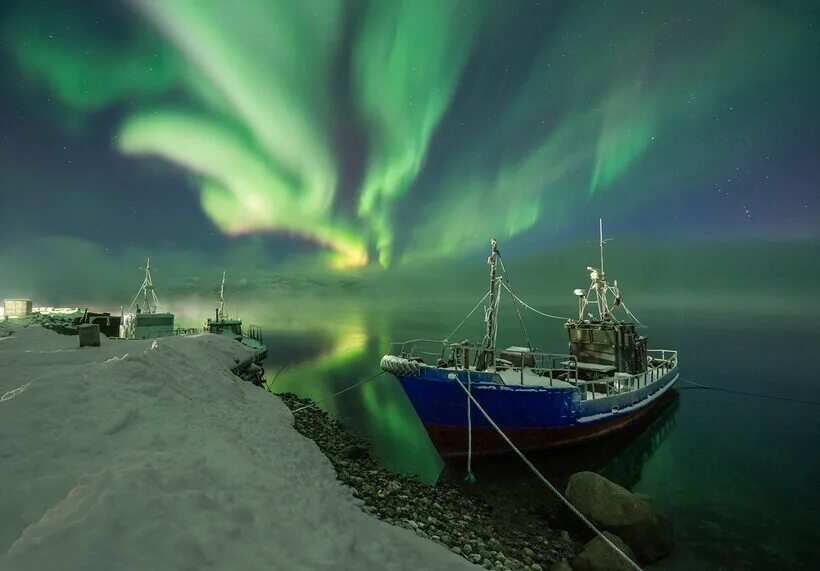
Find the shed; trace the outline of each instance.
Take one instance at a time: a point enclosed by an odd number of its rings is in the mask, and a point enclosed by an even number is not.
[[[26,316],[32,314],[32,301],[29,299],[4,299],[4,314],[9,317],[17,317]]]

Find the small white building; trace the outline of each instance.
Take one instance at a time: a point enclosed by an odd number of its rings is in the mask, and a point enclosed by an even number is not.
[[[6,317],[21,317],[33,314],[32,313],[32,301],[29,299],[5,299],[3,303],[3,312]]]

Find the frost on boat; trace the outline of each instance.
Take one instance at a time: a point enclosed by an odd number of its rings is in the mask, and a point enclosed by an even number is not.
[[[662,401],[660,397],[672,386],[678,375],[677,351],[647,348],[647,340],[636,327],[641,325],[625,305],[616,281],[609,283],[604,268],[603,249],[605,242],[600,224],[600,268],[588,267],[590,282],[589,288],[574,290],[578,300],[578,319],[566,319],[541,313],[525,303],[511,290],[495,239],[487,262],[490,266],[489,291],[473,311],[485,301],[485,335],[480,343],[420,340],[392,343],[390,352],[382,358],[381,367],[398,379],[439,453],[444,456],[467,454],[470,440],[473,453],[499,453],[509,449],[474,403],[468,409],[468,398],[461,385],[465,386],[479,404],[521,450],[531,450],[578,444],[624,428],[656,411]],[[526,342],[497,351],[497,321],[502,290],[509,292],[517,313],[520,305],[548,317],[564,320],[569,339],[569,354],[545,353],[533,347],[524,330]]]
[[[150,263],[150,258],[148,258],[145,269],[145,276],[144,281],[127,311],[122,314],[120,329],[120,339],[144,339],[171,336],[175,334],[173,313],[157,311],[159,303],[152,282]],[[138,301],[142,296],[142,307]]]

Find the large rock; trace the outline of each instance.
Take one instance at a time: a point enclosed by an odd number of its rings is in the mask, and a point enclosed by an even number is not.
[[[600,537],[596,535],[593,539],[589,541],[571,563],[573,571],[634,571],[634,567]],[[634,561],[635,555],[622,539],[606,531],[602,533],[625,554]]]
[[[574,571],[568,562],[564,558],[552,565],[549,569],[549,571]]]
[[[674,546],[673,532],[671,523],[657,513],[644,501],[622,487],[593,472],[579,472],[571,476],[566,491],[566,497],[578,510],[600,529],[608,530],[624,540],[632,549],[641,563],[650,563],[661,559],[669,554]]]

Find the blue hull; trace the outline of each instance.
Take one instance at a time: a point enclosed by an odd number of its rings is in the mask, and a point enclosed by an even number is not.
[[[471,389],[475,398],[494,421],[521,449],[540,449],[575,444],[619,430],[650,414],[661,401],[659,397],[671,387],[678,375],[677,365],[648,374],[638,388],[626,393],[584,400],[576,387],[546,387],[494,383],[495,373],[470,372]],[[448,378],[452,370],[421,365],[416,376],[395,374],[435,445],[442,456],[462,455],[467,453],[467,396],[457,382]],[[509,449],[473,403],[471,409],[473,452],[477,454],[503,452]],[[467,374],[463,370],[458,372],[460,381],[467,386]]]

